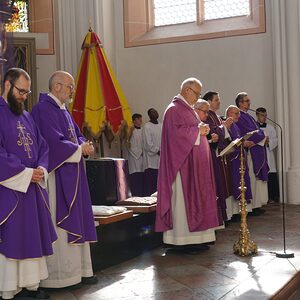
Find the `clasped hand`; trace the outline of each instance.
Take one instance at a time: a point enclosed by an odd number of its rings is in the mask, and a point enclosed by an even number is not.
[[[92,143],[88,141],[82,144],[81,145],[82,149],[82,153],[84,156],[88,156],[93,154],[94,152],[94,148]]]
[[[205,123],[199,125],[200,135],[207,135],[209,133],[210,129],[209,125],[207,124],[203,124]]]
[[[37,169],[33,169],[33,172],[31,180],[32,183],[37,183],[41,182],[44,178],[44,172],[42,168],[35,168]]]

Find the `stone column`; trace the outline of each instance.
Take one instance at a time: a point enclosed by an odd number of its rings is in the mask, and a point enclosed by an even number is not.
[[[287,194],[287,202],[293,204],[300,204],[300,200],[298,187],[300,183],[300,150],[299,127],[299,123],[300,103],[299,99],[300,93],[300,62],[299,57],[300,53],[299,24],[300,9],[298,0],[285,1],[275,0],[271,2],[272,31],[273,43],[275,97],[276,119],[278,123],[282,125],[283,129],[284,161],[284,173],[288,175],[285,187]],[[279,149],[279,158],[280,156],[280,147]]]

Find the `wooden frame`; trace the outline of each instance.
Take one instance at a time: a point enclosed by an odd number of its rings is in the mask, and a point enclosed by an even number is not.
[[[12,39],[13,49],[13,53],[16,67],[20,67],[28,72],[31,78],[31,88],[32,94],[28,98],[26,102],[26,110],[31,111],[32,107],[37,101],[37,86],[36,63],[36,53],[35,38],[25,38],[15,37]]]
[[[266,32],[265,9],[265,0],[250,0],[251,12],[251,16],[242,16],[213,20],[203,21],[203,14],[204,0],[197,0],[197,21],[190,23],[153,27],[153,0],[123,0],[124,22],[124,47],[130,47],[168,43],[176,42],[200,40],[250,34],[261,33]]]

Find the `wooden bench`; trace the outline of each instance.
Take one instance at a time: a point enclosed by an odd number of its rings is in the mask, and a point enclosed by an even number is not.
[[[152,204],[154,205],[124,205],[128,210],[132,210],[134,214],[135,213],[148,213],[155,212],[156,210],[156,208],[157,204]]]
[[[129,210],[123,212],[107,216],[104,216],[94,215],[94,220],[100,224],[98,225],[104,225],[109,224],[123,220],[134,217],[133,216],[133,210],[131,210],[127,209]]]
[[[155,222],[155,211],[148,212],[154,209],[154,207],[150,207],[146,208],[136,208],[139,210],[144,210],[148,213],[135,213],[131,210],[126,212],[110,216],[95,217],[95,222],[99,223],[96,227],[98,242],[90,244],[93,268],[95,272],[120,263],[133,258],[145,252],[160,246],[162,243],[162,234],[155,232],[154,228]]]

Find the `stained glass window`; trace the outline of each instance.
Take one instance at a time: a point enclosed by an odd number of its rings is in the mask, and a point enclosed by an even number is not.
[[[6,26],[6,31],[11,32],[29,32],[28,17],[28,0],[10,0],[9,2],[12,8],[12,16],[9,22]]]

